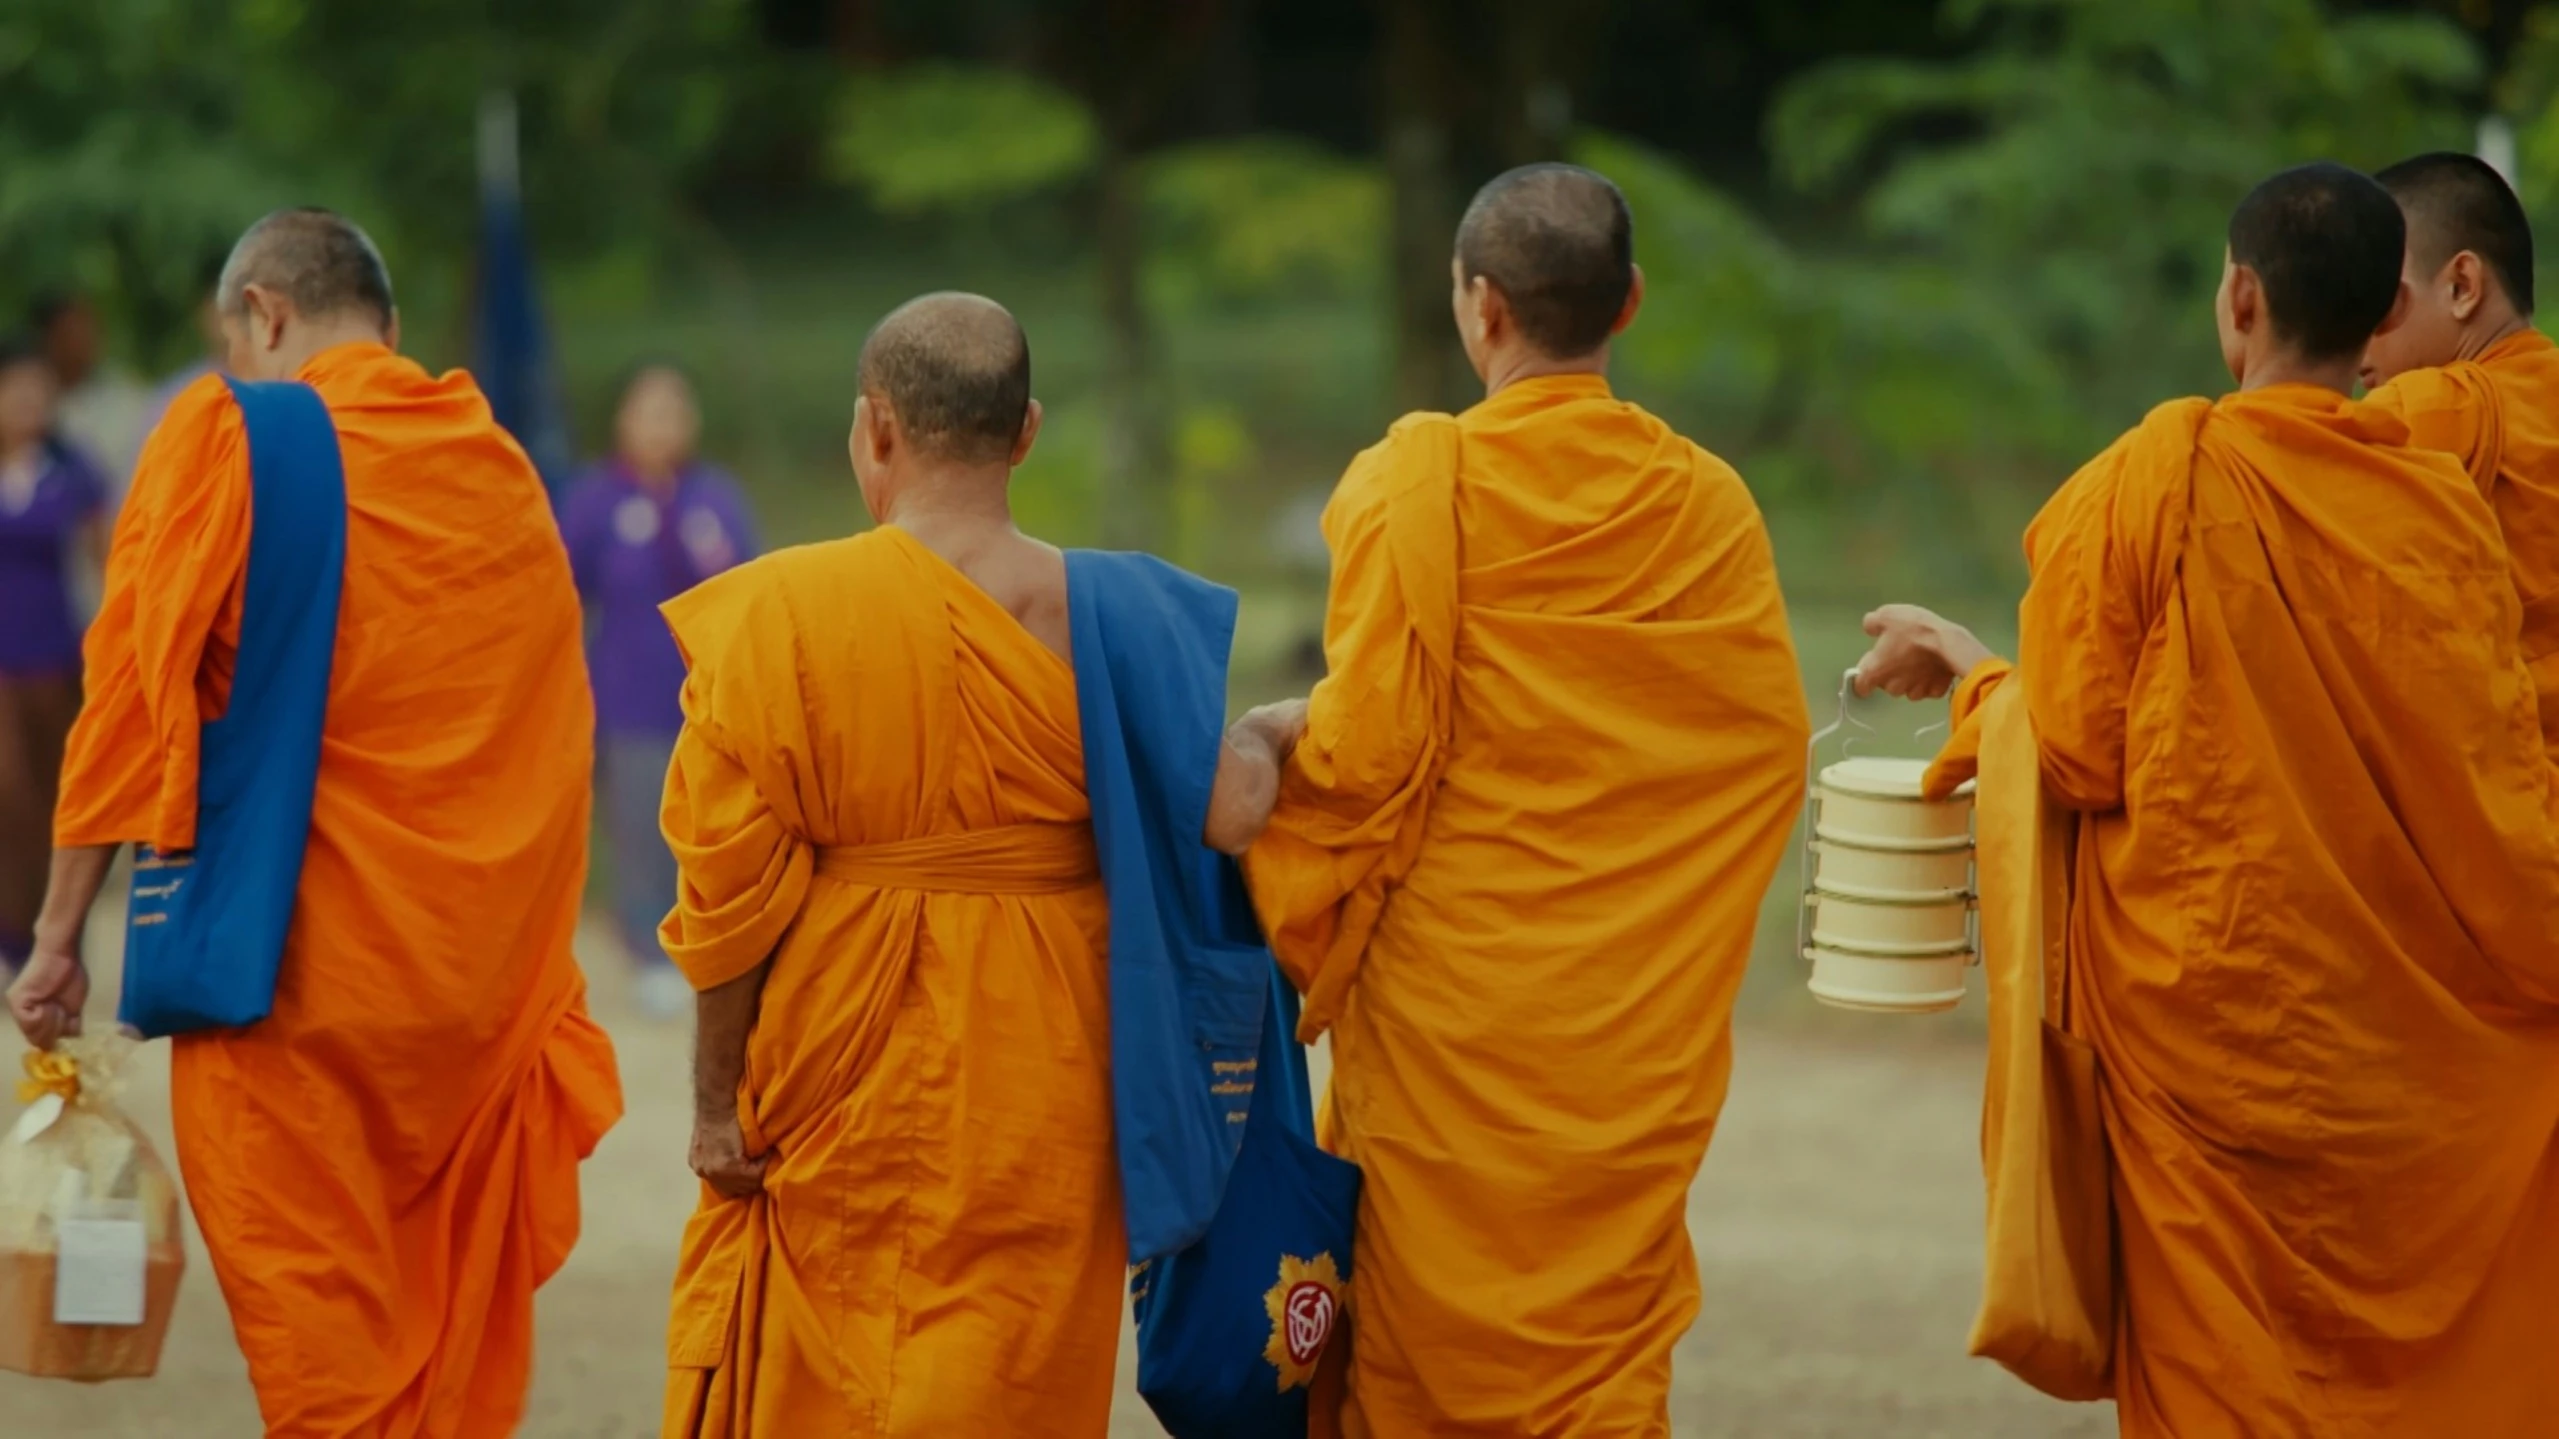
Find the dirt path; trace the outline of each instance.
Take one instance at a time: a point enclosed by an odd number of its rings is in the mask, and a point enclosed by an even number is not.
[[[1781,1004],[1781,1021],[1744,1027],[1732,1104],[1690,1208],[1706,1290],[1705,1316],[1683,1345],[1673,1409],[1680,1437],[1747,1439],[2069,1439],[2111,1433],[2108,1412],[2051,1405],[1961,1350],[1978,1274],[1980,1208],[1976,1153],[1979,1051],[1958,1023],[1806,1017]],[[524,1432],[528,1439],[635,1439],[656,1434],[671,1251],[694,1192],[683,1166],[687,1049],[684,1031],[631,1018],[609,974],[599,976],[598,1008],[616,1032],[630,1112],[585,1171],[586,1232],[567,1268],[541,1295],[538,1375]],[[0,1376],[0,1430],[50,1439],[226,1439],[257,1434],[256,1410],[199,1242],[158,1379],[93,1389]],[[148,1052],[131,1105],[168,1154],[164,1045]],[[1159,1435],[1134,1397],[1123,1397],[1113,1436]],[[0,1074],[17,1072],[15,1034],[0,1040]]]

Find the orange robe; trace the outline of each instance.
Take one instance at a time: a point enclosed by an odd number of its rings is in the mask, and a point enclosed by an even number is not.
[[[2500,526],[2522,610],[2522,651],[2537,685],[2541,726],[2548,746],[2559,752],[2559,345],[2535,329],[2501,339],[2472,362],[2406,373],[2370,396],[2373,402],[2403,417],[2416,445],[2458,456],[2491,502]]]
[[[2121,1313],[2115,1378],[2122,1432],[2137,1439],[2437,1439],[2546,1433],[2559,1407],[2559,1367],[2549,1363],[2551,1297],[2559,1291],[2559,825],[2495,520],[2449,457],[2409,447],[2406,427],[2382,408],[2308,386],[2166,405],[2068,482],[2028,532],[2033,581],[2022,611],[2020,663],[1979,669],[1954,697],[1962,726],[2000,683],[2024,684],[2048,793],[2084,814],[2066,949],[2076,1022],[2102,1060],[2120,1237]]]
[[[1808,733],[1802,685],[1761,517],[1736,473],[1588,375],[1521,381],[1459,417],[1411,417],[1351,465],[1324,519],[1335,567],[1325,636],[1328,664],[1270,830],[1247,860],[1254,897],[1284,965],[1309,996],[1304,1035],[1332,1031],[1334,1075],[1322,1118],[1327,1145],[1366,1168],[1355,1255],[1346,1432],[1355,1436],[1666,1436],[1671,1351],[1699,1311],[1685,1203],[1728,1088],[1731,1014],[1759,911],[1800,805]]]
[[[679,904],[661,931],[670,954],[698,987],[715,987],[770,961],[737,1106],[750,1151],[770,1156],[761,1196],[732,1202],[705,1190],[685,1233],[674,1296],[665,1434],[690,1439],[797,1439],[801,1436],[1101,1436],[1108,1428],[1126,1263],[1108,1082],[1107,913],[1091,843],[1073,670],[968,580],[903,532],[887,528],[856,539],[781,552],[726,574],[665,607],[692,671],[662,818],[682,871]]]
[[[302,1439],[471,1439],[512,1433],[530,1380],[534,1290],[564,1261],[579,1229],[577,1166],[621,1112],[611,1045],[585,1013],[583,979],[571,954],[587,863],[592,714],[581,661],[579,607],[543,488],[466,374],[434,376],[369,343],[324,351],[300,372],[329,405],[339,430],[349,508],[345,576],[309,846],[272,1017],[245,1029],[184,1035],[175,1042],[172,1095],[180,1165],[271,1435]],[[87,640],[88,704],[71,739],[54,838],[64,847],[134,841],[179,850],[194,842],[199,725],[223,704],[236,645],[251,513],[244,424],[224,384],[208,376],[180,395],[148,444],[117,528],[103,609]]]

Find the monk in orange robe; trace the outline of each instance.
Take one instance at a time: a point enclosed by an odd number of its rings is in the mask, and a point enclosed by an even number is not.
[[[1572,166],[1537,166],[1503,175],[1477,196],[1458,233],[1453,269],[1457,323],[1489,397],[1460,416],[1412,415],[1350,465],[1324,519],[1335,566],[1326,622],[1327,676],[1306,702],[1248,715],[1229,751],[1279,766],[1277,809],[1246,857],[1253,897],[1283,965],[1307,995],[1303,1036],[1331,1032],[1334,1071],[1321,1122],[1326,1145],[1365,1168],[1349,1309],[1353,1342],[1342,1425],[1351,1436],[1667,1436],[1671,1352],[1700,1309],[1685,1206],[1728,1088],[1731,1014],[1759,911],[1800,804],[1808,731],[1802,684],[1761,516],[1734,470],[1609,389],[1607,347],[1641,300],[1626,202],[1606,178]]]
[[[232,255],[219,291],[233,375],[313,386],[336,422],[347,496],[346,563],[308,847],[271,1016],[245,1028],[184,1033],[174,1043],[172,1099],[180,1165],[268,1427],[280,1439],[490,1439],[514,1432],[530,1378],[534,1291],[564,1260],[579,1231],[577,1166],[621,1112],[618,1074],[571,952],[587,864],[591,728],[575,592],[541,483],[467,375],[431,376],[395,352],[398,324],[381,258],[356,226],[325,211],[284,211],[253,226]],[[252,506],[243,419],[222,379],[207,376],[180,395],[148,444],[116,530],[103,609],[86,643],[88,703],[71,738],[55,825],[56,856],[35,959],[9,996],[17,1022],[40,1047],[77,1028],[88,989],[78,937],[117,846],[133,841],[183,851],[196,839],[199,726],[222,711],[237,649]]]
[[[1955,720],[1968,726],[1998,686],[2023,685],[2047,793],[2082,816],[2066,951],[2075,1030],[2099,1056],[2121,1269],[2114,1389],[2124,1434],[2179,1439],[2420,1439],[2546,1433],[2559,1407],[2559,1368],[2549,1363],[2551,1296],[2559,1290],[2559,817],[2494,518],[2451,457],[2417,448],[2389,408],[2348,398],[2365,345],[2398,307],[2402,214],[2379,184],[2342,166],[2316,165],[2274,176],[2238,207],[2217,312],[2237,393],[2164,405],[2070,480],[2027,532],[2032,575],[2013,669],[1948,621],[1906,606],[1877,612],[1860,682],[1904,695],[1954,692]]]
[[[2533,326],[2533,241],[2527,217],[2511,187],[2492,167],[2472,156],[2444,152],[2404,161],[2375,177],[2399,200],[2409,228],[2404,278],[2412,297],[2405,322],[2373,339],[2362,372],[2372,401],[2405,419],[2415,443],[2459,458],[2496,511],[2521,605],[2523,654],[2535,678],[2545,741],[2559,750],[2559,346]]]
[[[915,300],[886,318],[865,343],[850,451],[875,532],[784,552],[735,569],[665,607],[691,672],[662,816],[683,880],[661,938],[699,992],[694,1165],[705,1187],[683,1242],[673,1306],[664,1433],[673,1439],[1104,1434],[1109,1426],[1126,1257],[1112,1129],[1105,903],[1089,824],[1062,555],[1012,527],[1006,485],[1040,426],[1023,332],[1001,307],[969,295]]]

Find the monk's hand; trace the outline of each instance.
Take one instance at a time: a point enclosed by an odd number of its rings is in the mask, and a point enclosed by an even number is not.
[[[1285,759],[1304,735],[1308,721],[1309,704],[1305,698],[1296,698],[1257,707],[1246,714],[1237,724],[1237,729],[1249,731],[1260,736],[1278,758]]]
[[[1871,612],[1864,621],[1864,632],[1875,641],[1855,670],[1855,691],[1862,696],[1881,691],[1903,699],[1924,700],[1940,698],[1975,667],[1994,656],[1971,632],[1922,607],[1890,604]]]
[[[1203,839],[1212,849],[1237,858],[1246,853],[1267,827],[1277,805],[1281,768],[1306,728],[1306,701],[1295,700],[1253,709],[1228,730],[1215,774]]]
[[[27,1042],[36,1048],[50,1050],[63,1038],[79,1035],[90,982],[76,942],[40,933],[27,964],[7,992],[10,1011]]]
[[[743,1133],[736,1119],[732,1117],[697,1119],[691,1142],[689,1159],[693,1171],[717,1193],[728,1199],[747,1199],[761,1192],[767,1159],[748,1155]]]

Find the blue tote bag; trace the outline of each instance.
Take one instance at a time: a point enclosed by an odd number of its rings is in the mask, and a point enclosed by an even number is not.
[[[1361,1171],[1315,1146],[1304,1050],[1294,1039],[1299,1006],[1263,941],[1237,865],[1206,847],[1202,834],[1224,728],[1227,662],[1237,604],[1235,594],[1144,556],[1069,553],[1069,600],[1088,793],[1110,916],[1112,1083],[1138,1333],[1139,1390],[1175,1439],[1294,1439],[1307,1433],[1309,1382],[1337,1328],[1349,1276]]]
[[[1300,1439],[1308,1433],[1310,1387],[1327,1347],[1336,1339],[1351,1273],[1352,1243],[1362,1176],[1358,1167],[1321,1150],[1315,1143],[1304,1049],[1294,1039],[1299,999],[1274,968],[1273,998],[1266,1012],[1260,1072],[1242,1142],[1209,1231],[1189,1247],[1142,1267],[1132,1282],[1138,1349],[1138,1388],[1173,1439]]]
[[[317,393],[304,384],[227,381],[245,421],[251,472],[251,522],[238,649],[229,700],[223,716],[202,725],[196,845],[178,854],[142,847],[135,860],[119,1018],[148,1037],[253,1023],[270,1013],[310,828],[345,564],[346,502],[341,457],[333,421]]]

